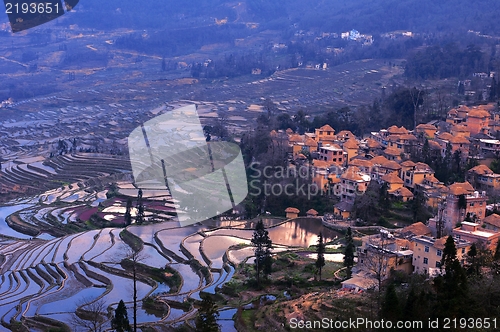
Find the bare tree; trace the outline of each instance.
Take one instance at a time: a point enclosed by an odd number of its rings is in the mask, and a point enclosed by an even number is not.
[[[416,129],[417,123],[417,114],[418,108],[423,102],[423,92],[425,91],[416,88],[416,87],[411,88],[413,89],[409,89],[410,95],[411,97],[414,110],[414,130]]]
[[[389,272],[391,263],[392,262],[397,259],[396,254],[389,250],[389,245],[393,242],[391,234],[382,232],[378,235],[369,236],[363,250],[360,254],[358,259],[362,260],[362,265],[364,269],[372,274],[376,280],[378,285],[378,297],[377,301],[378,309],[380,311],[381,291],[382,281],[386,278]]]
[[[125,259],[131,262],[132,271],[133,285],[133,331],[136,332],[137,330],[137,280],[138,268],[139,264],[148,258],[148,255],[144,254],[144,252],[140,251],[136,251],[130,247],[128,247],[127,253]]]
[[[105,330],[103,324],[107,319],[107,307],[103,299],[99,299],[95,300],[90,298],[84,298],[78,305],[77,310],[72,314],[72,318],[71,320],[75,330],[77,331],[83,329],[84,331],[97,332],[101,332]]]

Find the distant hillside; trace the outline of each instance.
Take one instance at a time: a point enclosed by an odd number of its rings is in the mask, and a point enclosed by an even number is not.
[[[136,29],[185,27],[194,24],[198,25],[214,23],[214,18],[227,18],[229,22],[251,21],[260,23],[264,27],[287,29],[297,22],[300,29],[317,28],[328,31],[346,31],[354,28],[365,33],[377,33],[405,29],[421,32],[456,32],[470,29],[488,33],[500,33],[500,25],[496,24],[500,11],[500,0],[442,0],[438,1],[430,0],[321,0],[313,2],[298,0],[244,0],[240,1],[210,0],[186,0],[182,1],[172,0],[150,1],[122,0],[81,0],[77,8],[77,13],[73,14],[72,21],[82,26],[91,26],[99,29],[114,28],[132,28]]]

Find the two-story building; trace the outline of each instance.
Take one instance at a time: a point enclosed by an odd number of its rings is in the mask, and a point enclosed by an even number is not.
[[[413,258],[412,263],[415,273],[422,273],[433,276],[440,273],[441,261],[447,237],[443,237],[438,239],[428,236],[417,236],[410,239],[410,248],[413,253]],[[458,238],[454,238],[455,242],[455,246],[457,249],[457,257],[463,266],[465,261],[466,255],[472,243]]]
[[[333,162],[335,164],[339,165],[343,165],[346,161],[347,157],[347,153],[344,152],[344,151],[339,145],[335,144],[323,144],[318,148],[319,158],[317,159],[329,162]]]
[[[476,243],[480,246],[490,250],[494,252],[499,238],[500,236],[500,232],[497,232],[483,228],[477,223],[463,221],[460,227],[453,229],[453,236],[460,239],[468,241],[472,243]]]
[[[354,166],[349,166],[346,170],[340,177],[341,195],[341,201],[346,202],[353,204],[356,197],[365,193],[368,186],[371,180],[370,175],[362,172],[358,168]]]
[[[335,141],[336,137],[335,136],[335,130],[328,124],[316,129],[315,130],[315,138],[316,142],[320,143],[331,142]]]
[[[400,164],[401,168],[400,173],[400,177],[404,182],[404,186],[408,188],[413,191],[415,190],[416,186],[423,183],[426,178],[434,174],[434,170],[428,165],[424,163],[419,162],[415,163],[409,160],[408,160]]]
[[[479,165],[474,167],[467,171],[466,180],[471,183],[474,188],[479,191],[485,191],[488,193],[492,193],[500,189],[500,175],[493,172],[490,168],[485,165]]]
[[[430,124],[419,124],[416,128],[416,130],[415,131],[418,136],[429,139],[433,139],[435,136],[436,131],[437,133],[437,129],[434,125]]]
[[[486,207],[487,197],[485,193],[480,193],[474,190],[474,189],[468,181],[461,183],[456,183],[449,185],[442,217],[444,222],[444,234],[451,234],[451,230],[456,227],[456,225],[462,222],[468,214],[472,218],[474,217],[478,220],[482,220],[486,214]],[[463,206],[459,205],[461,200],[463,201]]]

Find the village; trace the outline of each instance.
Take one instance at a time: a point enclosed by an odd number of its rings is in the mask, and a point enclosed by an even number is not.
[[[379,226],[375,234],[362,237],[362,245],[357,248],[358,263],[353,270],[352,278],[342,281],[344,288],[366,290],[377,286],[377,280],[388,278],[390,270],[424,274],[432,277],[442,273],[441,264],[442,255],[447,237],[452,235],[457,249],[457,256],[463,266],[472,245],[495,252],[500,235],[500,215],[496,213],[496,201],[500,187],[500,175],[492,171],[488,166],[495,163],[500,151],[500,141],[496,139],[500,123],[500,114],[495,103],[471,107],[461,106],[450,110],[445,121],[434,121],[417,125],[414,130],[393,126],[370,134],[362,139],[345,130],[338,132],[328,124],[315,129],[314,133],[296,134],[291,130],[270,132],[274,145],[288,147],[289,169],[311,167],[312,183],[322,190],[338,198],[338,203],[333,206],[331,213],[321,216],[324,224],[335,229],[366,229],[367,225],[359,227],[355,202],[365,194],[371,182],[376,182],[385,190],[392,202],[407,203],[419,198],[432,216],[426,220],[418,220],[410,225],[392,225],[394,229]],[[445,183],[437,179],[433,167],[419,160],[432,160],[447,158],[461,164],[473,166],[467,169],[462,182]],[[373,264],[373,256],[384,255],[384,266],[377,271]],[[300,210],[296,207],[289,207],[285,211],[290,218],[299,216]],[[318,216],[317,210],[309,209],[306,214],[311,217]]]

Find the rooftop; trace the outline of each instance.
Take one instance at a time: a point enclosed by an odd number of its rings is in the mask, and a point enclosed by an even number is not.
[[[493,213],[495,214],[492,214],[483,219],[483,223],[492,225],[496,227],[500,227],[500,215]]]
[[[382,177],[381,180],[391,184],[404,184],[404,181],[395,173],[397,172],[393,172],[388,174],[387,174]]]
[[[460,195],[464,195],[471,194],[474,192],[474,188],[472,186],[469,182],[466,181],[462,183],[458,182],[453,183],[452,185],[448,186],[449,190],[449,193],[456,196]]]
[[[336,131],[329,125],[327,124],[323,126],[318,129],[318,130],[323,131],[334,131],[332,132]]]
[[[495,173],[490,169],[490,168],[485,165],[479,165],[470,169],[469,172],[471,172],[475,173],[479,175],[486,175]]]

